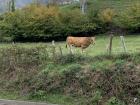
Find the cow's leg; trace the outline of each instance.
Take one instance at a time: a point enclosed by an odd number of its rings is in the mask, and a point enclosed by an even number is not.
[[[72,46],[73,50],[73,52],[76,52],[76,47]]]
[[[85,51],[86,50],[82,49],[82,53],[85,53]]]
[[[82,52],[81,51],[82,55],[84,52],[82,48],[81,50]]]
[[[84,50],[81,46],[81,54],[85,53],[84,52]]]
[[[69,45],[71,55],[72,53],[73,55],[73,52],[72,45]]]
[[[86,51],[84,51],[84,46],[81,46],[81,52],[82,54]]]
[[[74,53],[73,46],[71,44],[71,49],[72,55]]]

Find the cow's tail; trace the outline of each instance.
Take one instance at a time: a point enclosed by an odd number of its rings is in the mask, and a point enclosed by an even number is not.
[[[66,43],[66,47],[67,49],[67,45]]]

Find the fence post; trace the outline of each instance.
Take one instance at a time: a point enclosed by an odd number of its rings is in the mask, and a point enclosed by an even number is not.
[[[56,57],[56,52],[55,45],[55,41],[53,39],[52,44],[52,50],[54,61]]]
[[[12,45],[15,45],[15,42],[13,40]]]
[[[124,36],[120,36],[121,41],[122,45],[123,48],[125,53],[127,52],[126,46],[124,38]]]
[[[59,48],[61,56],[63,55],[62,49],[60,45]]]
[[[49,57],[49,52],[48,48],[49,50],[48,46],[46,46],[44,54],[45,52],[48,59]]]
[[[109,45],[108,52],[110,56],[112,52],[112,44],[113,38],[113,34],[110,35]]]

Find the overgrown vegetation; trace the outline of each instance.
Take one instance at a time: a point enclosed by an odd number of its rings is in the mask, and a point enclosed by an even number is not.
[[[46,46],[39,47],[33,48],[28,49],[23,47],[19,47],[14,45],[13,47],[0,49],[0,90],[11,91],[16,91],[22,96],[28,97],[29,99],[33,99],[47,101],[51,101],[52,103],[56,103],[68,105],[110,105],[140,105],[140,91],[139,93],[140,86],[139,82],[140,72],[139,64],[140,60],[140,54],[122,54],[109,56],[107,55],[103,55],[92,57],[77,55],[56,55],[55,59],[52,59],[52,56],[47,56]],[[55,98],[59,96],[63,100],[53,100],[48,96],[51,96]],[[62,96],[66,96],[65,98]]]
[[[61,40],[65,39],[66,36],[71,34],[76,35],[82,34],[91,36],[92,35],[96,33],[103,33],[112,30],[112,26],[116,30],[118,29],[127,30],[127,32],[132,32],[137,33],[139,32],[140,24],[139,20],[140,16],[140,2],[136,0],[134,1],[129,1],[129,3],[125,6],[126,5],[121,5],[121,2],[126,2],[125,0],[119,1],[112,1],[108,0],[104,1],[101,0],[97,1],[93,1],[95,2],[89,0],[88,4],[88,8],[86,14],[82,14],[80,10],[79,4],[76,4],[64,6],[58,6],[52,5],[48,6],[40,5],[33,5],[33,4],[21,9],[17,10],[14,12],[10,12],[0,15],[0,40],[9,42],[10,41],[24,41],[22,42],[29,41],[48,41],[53,39],[57,40]]]

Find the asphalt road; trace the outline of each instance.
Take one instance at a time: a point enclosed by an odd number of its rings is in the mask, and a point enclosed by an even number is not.
[[[50,104],[44,103],[32,102],[22,101],[10,100],[6,100],[0,99],[0,105],[57,105],[55,104]]]

